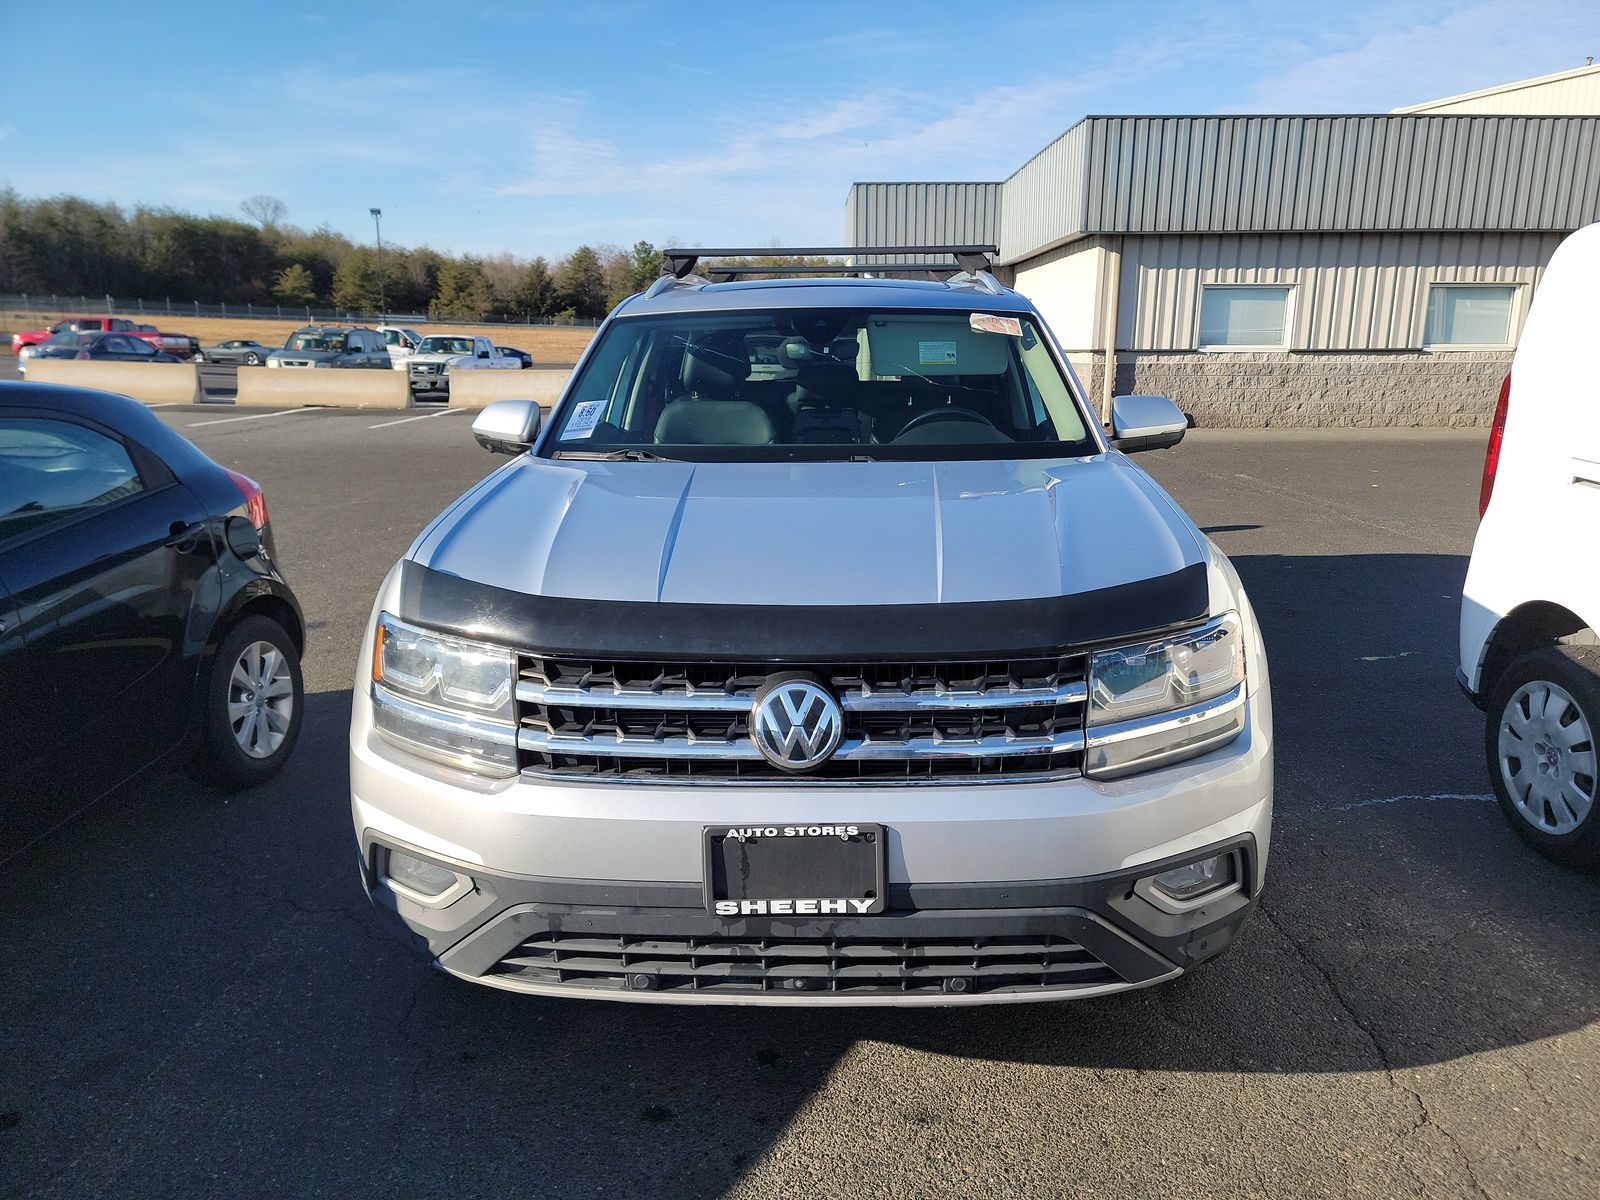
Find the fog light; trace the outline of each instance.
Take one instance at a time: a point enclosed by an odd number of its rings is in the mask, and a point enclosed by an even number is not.
[[[420,858],[402,851],[391,849],[387,853],[384,871],[385,883],[395,892],[420,903],[435,906],[454,900],[472,887],[472,880],[446,867]]]
[[[1234,882],[1233,854],[1221,854],[1181,866],[1154,876],[1151,881],[1154,887],[1174,901],[1190,901]]]

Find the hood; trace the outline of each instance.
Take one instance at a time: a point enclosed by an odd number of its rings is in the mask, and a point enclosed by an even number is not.
[[[444,352],[432,352],[426,353],[410,352],[409,361],[414,364],[449,363],[459,359],[470,357],[470,355]]]
[[[339,352],[331,351],[297,350],[278,349],[271,352],[269,356],[282,360],[308,362],[335,362],[342,356]]]
[[[529,595],[670,603],[820,605],[957,603],[1070,595],[1164,575],[1204,560],[1201,536],[1158,487],[1120,454],[1068,460],[772,464],[579,462],[522,457],[496,473],[435,522],[414,544],[411,560],[443,573]]]

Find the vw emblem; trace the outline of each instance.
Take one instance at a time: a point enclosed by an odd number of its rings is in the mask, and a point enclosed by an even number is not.
[[[838,748],[843,736],[843,716],[838,700],[818,683],[806,678],[787,677],[771,680],[757,693],[752,707],[751,738],[764,757],[777,768],[790,771],[804,771],[815,767],[829,759]]]

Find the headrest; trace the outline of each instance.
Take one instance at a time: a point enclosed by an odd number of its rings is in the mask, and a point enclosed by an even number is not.
[[[682,378],[684,386],[692,393],[726,393],[749,376],[749,361],[742,334],[736,331],[722,331],[707,335],[685,348]]]

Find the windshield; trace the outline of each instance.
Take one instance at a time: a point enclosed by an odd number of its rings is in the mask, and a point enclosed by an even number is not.
[[[319,331],[296,332],[285,345],[285,349],[303,351],[340,351],[344,349],[345,339],[342,334],[326,334]]]
[[[471,338],[441,336],[430,336],[422,339],[418,350],[419,354],[436,353],[459,354],[469,354],[473,352],[473,344]]]
[[[1066,380],[1028,316],[951,312],[806,309],[622,319],[610,325],[574,383],[543,454],[659,457],[700,461],[759,461],[884,458],[923,460],[1070,456],[1098,451]]]

